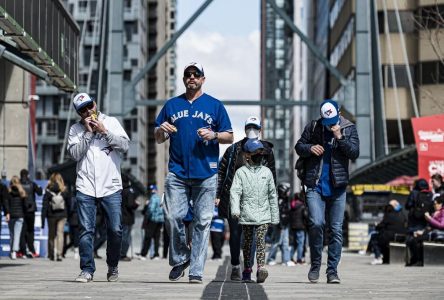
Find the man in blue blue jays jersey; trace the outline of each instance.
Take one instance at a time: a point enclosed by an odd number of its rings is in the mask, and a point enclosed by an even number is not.
[[[165,222],[170,238],[170,254],[169,263],[173,267],[169,275],[170,281],[176,281],[183,277],[185,269],[190,265],[189,276],[189,283],[202,283],[202,278],[207,252],[209,236],[209,230],[212,219],[216,194],[219,151],[219,144],[231,144],[233,140],[233,134],[230,120],[222,102],[202,92],[202,86],[205,81],[203,66],[198,63],[190,63],[185,67],[183,81],[187,91],[183,94],[168,100],[160,112],[156,121],[155,136],[157,143],[162,143],[169,139],[169,172],[165,181]],[[189,203],[194,207],[192,245],[191,250],[187,245],[183,220],[187,214]]]

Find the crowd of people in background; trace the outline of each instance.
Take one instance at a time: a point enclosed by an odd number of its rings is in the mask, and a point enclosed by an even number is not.
[[[394,198],[386,205],[382,221],[376,225],[375,230],[371,235],[367,252],[374,254],[374,260],[370,263],[373,265],[379,265],[390,262],[390,257],[389,248],[390,242],[405,242],[408,250],[407,257],[406,266],[423,266],[424,261],[423,252],[423,241],[431,241],[444,242],[444,211],[443,207],[444,197],[444,186],[441,174],[434,174],[430,179],[431,187],[426,179],[422,178],[416,180],[412,189],[408,197],[404,207]]]

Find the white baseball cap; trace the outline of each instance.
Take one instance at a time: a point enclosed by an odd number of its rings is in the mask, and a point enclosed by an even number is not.
[[[76,111],[78,111],[82,108],[91,103],[95,100],[86,93],[80,93],[76,95],[73,100],[73,104]]]
[[[197,69],[204,75],[204,71],[203,66],[199,63],[195,62],[191,62],[185,66],[184,70],[185,72],[188,68],[193,67],[195,67]]]
[[[249,116],[251,117],[248,117],[245,123],[245,127],[247,127],[249,125],[253,125],[257,127],[259,129],[261,129],[261,121],[259,117],[253,116]]]
[[[329,99],[323,101],[320,107],[320,112],[322,120],[321,121],[322,125],[333,125],[338,124],[339,120],[339,107],[337,102],[333,100]]]

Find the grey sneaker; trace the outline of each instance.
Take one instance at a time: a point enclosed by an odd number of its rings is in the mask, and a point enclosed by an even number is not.
[[[81,272],[75,280],[76,282],[87,283],[93,281],[93,275],[85,271],[81,271]]]
[[[330,284],[340,284],[340,282],[341,282],[339,277],[338,277],[337,273],[329,273],[331,274],[327,274],[327,283]]]
[[[241,281],[241,277],[240,266],[234,266],[233,265],[231,274],[230,279],[233,281]]]
[[[107,280],[110,282],[116,282],[118,279],[118,275],[119,275],[118,271],[118,267],[117,266],[115,267],[108,266]]]
[[[260,267],[257,271],[256,276],[256,281],[257,283],[261,283],[265,282],[265,281],[268,276],[268,272],[264,267]]]
[[[308,274],[308,278],[311,283],[317,283],[319,279],[319,272],[320,268],[321,267],[312,265]]]

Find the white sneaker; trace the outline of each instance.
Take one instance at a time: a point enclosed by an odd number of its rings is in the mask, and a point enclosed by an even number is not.
[[[12,260],[16,260],[17,256],[16,253],[16,251],[12,251],[11,254],[11,258]]]
[[[141,256],[140,255],[139,260],[146,261],[146,257],[145,256]]]
[[[287,261],[287,263],[285,265],[289,267],[292,267],[296,265],[293,261],[289,260],[291,261]]]
[[[272,260],[272,261],[267,262],[267,265],[273,266],[276,265],[276,261]]]
[[[371,263],[371,265],[382,265],[383,263],[383,262],[382,258],[375,258]]]

